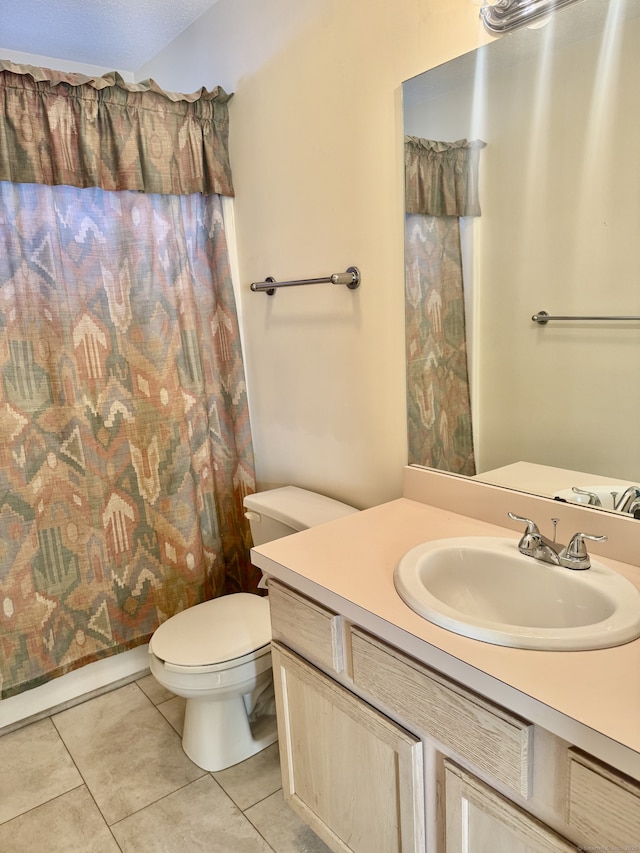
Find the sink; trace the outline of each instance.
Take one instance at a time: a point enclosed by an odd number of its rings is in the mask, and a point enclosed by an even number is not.
[[[516,540],[492,537],[461,537],[431,541],[413,548],[402,557],[394,571],[394,584],[399,595],[412,610],[432,623],[451,631],[484,642],[524,649],[559,650],[582,650],[604,648],[623,644],[640,637],[640,590],[618,573],[592,558],[590,569],[581,572],[551,565],[520,554]]]

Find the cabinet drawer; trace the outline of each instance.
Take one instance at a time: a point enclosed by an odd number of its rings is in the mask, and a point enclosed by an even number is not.
[[[567,822],[580,842],[592,849],[613,850],[623,850],[640,849],[640,784],[575,750],[569,750],[569,772],[567,806]]]
[[[351,633],[354,684],[402,718],[409,727],[417,727],[513,791],[525,797],[530,796],[532,758],[531,754],[533,725],[484,700],[456,684],[434,673],[419,663],[353,627]]]
[[[322,667],[327,668],[339,673],[344,670],[344,648],[342,618],[318,604],[309,600],[276,581],[270,579],[268,583],[270,608],[273,639],[280,641]]]

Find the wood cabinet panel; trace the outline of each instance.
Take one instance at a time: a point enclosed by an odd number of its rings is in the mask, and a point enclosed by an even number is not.
[[[567,804],[567,822],[572,831],[585,847],[603,850],[640,850],[640,784],[607,767],[576,750],[569,750],[569,774]]]
[[[425,853],[423,744],[419,740],[279,644],[274,642],[272,655],[278,719],[284,796],[290,805],[334,851],[365,853]]]
[[[527,722],[482,699],[464,688],[436,674],[419,663],[356,628],[351,628],[353,683],[402,718],[408,726],[422,730],[509,788],[525,797],[529,796],[531,784],[532,746],[533,726]]]
[[[489,787],[451,762],[445,761],[445,773],[446,853],[575,853],[577,848]]]
[[[324,668],[340,673],[344,668],[344,649],[342,623],[341,617],[276,581],[269,580],[268,586],[273,639],[283,641],[298,652]]]

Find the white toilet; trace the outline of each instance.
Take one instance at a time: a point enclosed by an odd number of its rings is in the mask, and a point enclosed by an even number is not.
[[[184,751],[195,764],[208,771],[220,770],[242,761],[276,741],[277,733],[272,699],[271,634],[268,598],[248,593],[234,593],[208,601],[176,614],[158,628],[149,642],[150,669],[157,681],[171,692],[187,698],[182,742]],[[254,544],[259,545],[357,511],[352,507],[318,494],[296,487],[289,486],[247,496],[244,500]]]

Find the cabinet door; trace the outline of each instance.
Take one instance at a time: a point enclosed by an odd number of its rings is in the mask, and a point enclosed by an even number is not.
[[[287,802],[334,851],[353,851],[359,853],[424,853],[424,780],[422,746],[420,741],[302,659],[275,642],[272,653],[284,795]]]
[[[520,809],[497,792],[474,777],[445,760],[446,853],[575,853],[577,848],[530,815]]]

